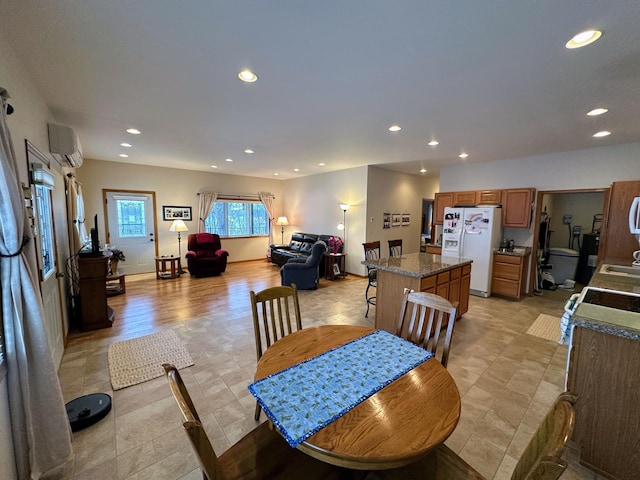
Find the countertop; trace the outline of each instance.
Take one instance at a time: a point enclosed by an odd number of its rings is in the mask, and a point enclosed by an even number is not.
[[[455,267],[473,263],[472,260],[460,257],[447,257],[435,254],[419,253],[405,254],[400,257],[387,257],[372,261],[366,261],[361,262],[364,266],[373,267],[382,270],[414,277],[424,278],[450,269]]]
[[[531,247],[526,247],[516,246],[513,251],[503,251],[497,248],[492,251],[496,254],[506,255],[508,256],[525,257],[530,255],[532,250]]]
[[[579,304],[571,318],[571,323],[578,326],[618,336],[636,340],[640,340],[640,313],[586,303]],[[588,286],[610,290],[640,295],[640,279],[631,277],[617,276],[599,273],[601,266],[599,264]]]

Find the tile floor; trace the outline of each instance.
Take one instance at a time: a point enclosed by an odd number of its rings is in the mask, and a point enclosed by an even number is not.
[[[489,479],[507,479],[527,442],[553,400],[563,389],[567,347],[524,333],[540,312],[560,316],[564,302],[571,292],[544,292],[543,296],[525,298],[522,302],[471,297],[469,312],[456,324],[448,368],[456,381],[462,397],[462,413],[459,425],[446,443]],[[179,418],[179,414],[164,377],[114,392],[111,388],[107,362],[107,345],[122,338],[89,338],[81,341],[72,341],[64,356],[59,375],[66,402],[87,393],[103,392],[113,396],[113,408],[107,417],[95,425],[74,434],[74,456],[61,478],[68,479],[115,479],[194,480],[202,478]],[[213,313],[176,320],[169,327],[161,326],[154,329],[173,328],[187,345],[196,365],[181,371],[218,455],[256,425],[253,416],[255,404],[246,387],[252,381],[256,363],[248,289],[262,289],[249,278],[245,283],[246,301],[231,300]],[[304,327],[328,323],[373,325],[374,310],[366,320],[363,296],[366,280],[350,276],[339,282],[322,281],[319,290],[299,292]],[[571,466],[562,479],[602,479],[578,464],[575,448],[566,453]],[[138,281],[134,276],[127,280],[127,301],[132,301],[145,290],[144,283],[159,281],[143,276]],[[126,309],[116,310],[116,321],[126,322]],[[179,281],[184,283],[202,281],[183,276]],[[256,269],[264,269],[263,262]]]

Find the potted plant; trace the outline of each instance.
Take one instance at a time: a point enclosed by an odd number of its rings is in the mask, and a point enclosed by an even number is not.
[[[119,261],[126,261],[126,258],[122,250],[115,248],[110,248],[109,251],[110,252],[109,257],[109,275],[113,275],[117,274],[118,264]]]

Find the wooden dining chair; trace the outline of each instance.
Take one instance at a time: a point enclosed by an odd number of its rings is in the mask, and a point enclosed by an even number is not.
[[[369,307],[372,305],[376,305],[376,296],[369,296],[369,289],[372,287],[377,288],[377,269],[374,267],[367,266],[368,283],[365,292],[365,298],[367,305],[367,309],[364,317],[368,317]],[[372,241],[374,242],[363,243],[365,258],[366,261],[379,260],[380,258],[380,241]]]
[[[250,292],[254,329],[257,361],[259,360],[268,347],[281,338],[295,331],[302,329],[301,316],[296,285],[292,282],[291,286],[278,286],[265,289],[257,293],[253,291]],[[256,402],[255,420],[259,420],[261,408]]]
[[[437,295],[425,292],[414,292],[405,288],[401,308],[400,315],[397,326],[396,335],[406,339],[422,347],[431,352],[437,357],[441,330],[446,324],[446,332],[442,347],[442,353],[439,359],[443,366],[447,366],[450,347],[456,317],[457,301],[453,304],[444,298]]]
[[[394,240],[388,240],[389,250],[389,256],[392,257],[398,257],[402,256],[402,239],[398,239]]]
[[[511,475],[511,480],[557,480],[567,468],[568,464],[562,457],[573,431],[575,423],[575,414],[574,407],[577,397],[567,392],[563,392],[557,398],[522,454]],[[390,470],[370,473],[365,479],[370,480],[402,480],[407,479],[438,480],[449,480],[453,479],[468,480],[487,480],[483,476],[445,445],[441,444],[436,449],[420,460],[407,466]]]
[[[346,470],[317,460],[289,446],[281,435],[273,429],[269,422],[264,422],[255,428],[218,457],[205,431],[186,387],[177,368],[170,364],[163,364],[167,380],[182,415],[183,425],[199,463],[204,480],[229,480],[233,479],[256,480],[272,478],[296,480],[301,478],[310,479],[339,479]]]

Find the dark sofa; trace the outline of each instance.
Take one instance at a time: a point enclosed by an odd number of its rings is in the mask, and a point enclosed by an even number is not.
[[[294,232],[288,245],[282,245],[274,244],[270,245],[271,253],[271,262],[279,266],[285,265],[290,258],[302,258],[306,259],[311,253],[314,243],[319,240],[323,241],[327,246],[328,251],[332,251],[332,247],[329,247],[329,238],[333,235],[314,234],[298,232]],[[325,272],[324,265],[324,261],[320,261],[320,276],[324,276]],[[342,251],[342,247],[337,250],[340,254]]]

